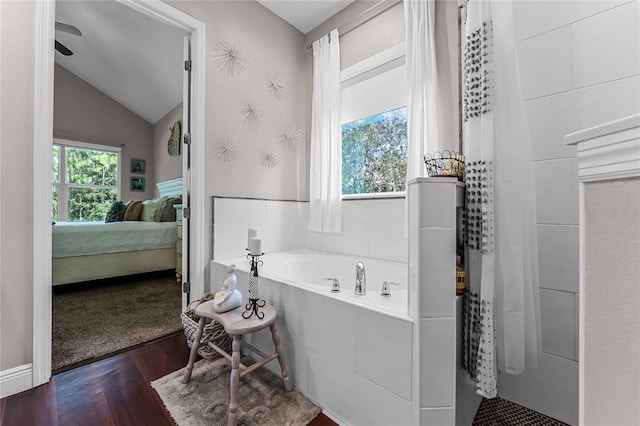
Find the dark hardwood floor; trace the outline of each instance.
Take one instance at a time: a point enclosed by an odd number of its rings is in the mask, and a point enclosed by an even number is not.
[[[50,425],[175,425],[159,397],[150,385],[150,382],[185,366],[189,355],[184,334],[179,334],[134,348],[126,352],[63,372],[53,376],[50,382],[31,390],[0,400],[0,425],[13,426]],[[321,413],[310,425],[315,426],[333,426],[337,424]]]

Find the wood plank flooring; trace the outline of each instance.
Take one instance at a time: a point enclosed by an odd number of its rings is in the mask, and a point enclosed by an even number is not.
[[[31,390],[0,400],[0,425],[12,426],[91,425],[175,425],[159,397],[150,385],[150,382],[185,366],[189,355],[185,337],[182,333],[167,338],[145,344],[123,353],[54,375],[50,382]],[[321,413],[310,425],[315,426],[332,426],[338,425]]]

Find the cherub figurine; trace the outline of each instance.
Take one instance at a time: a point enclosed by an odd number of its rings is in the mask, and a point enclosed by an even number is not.
[[[215,312],[220,313],[226,312],[236,308],[242,305],[243,299],[241,292],[236,289],[237,283],[237,278],[235,274],[236,266],[232,264],[227,268],[228,277],[226,278],[220,291],[215,294],[213,304],[213,308]]]

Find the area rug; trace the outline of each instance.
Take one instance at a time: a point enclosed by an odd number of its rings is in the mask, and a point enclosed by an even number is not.
[[[195,363],[190,384],[181,384],[184,369],[178,370],[151,383],[178,426],[226,425],[228,417],[230,373],[229,361],[223,357],[214,361],[202,360]],[[296,390],[285,392],[282,379],[262,368],[240,379],[238,418],[238,425],[265,425],[282,426],[307,425],[321,412],[320,408]]]
[[[181,312],[181,285],[175,278],[175,273],[157,273],[106,280],[97,282],[55,286],[53,299],[52,362],[52,371],[59,372],[88,360],[96,360],[121,350],[171,334],[182,329],[180,316]]]

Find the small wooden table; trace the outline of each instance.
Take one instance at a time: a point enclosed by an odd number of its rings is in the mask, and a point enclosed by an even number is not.
[[[189,359],[182,383],[189,383],[198,349],[204,328],[207,318],[217,321],[222,325],[229,336],[233,338],[231,355],[212,342],[206,343],[231,362],[230,399],[228,422],[228,426],[235,426],[237,422],[237,413],[238,403],[237,398],[240,378],[256,370],[277,357],[281,368],[285,391],[292,391],[292,385],[285,362],[275,322],[277,315],[275,308],[267,303],[261,310],[264,314],[263,318],[259,319],[254,315],[247,319],[243,318],[242,314],[245,310],[243,306],[224,313],[216,313],[213,309],[213,299],[197,306],[194,312],[200,319],[194,342],[191,349]],[[263,358],[248,367],[240,363],[243,335],[262,330],[266,327],[270,328],[273,343],[276,351],[270,355],[266,355],[252,347],[244,345],[258,355]]]

